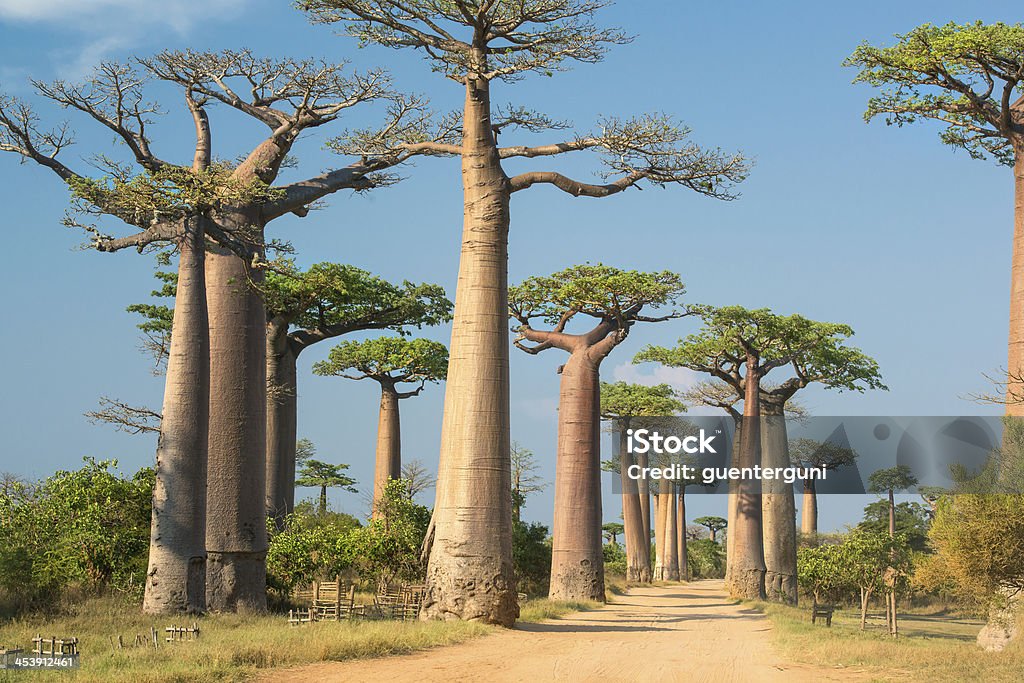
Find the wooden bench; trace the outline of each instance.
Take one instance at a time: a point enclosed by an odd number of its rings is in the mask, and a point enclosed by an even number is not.
[[[835,605],[816,605],[812,607],[812,614],[811,616],[812,624],[815,624],[819,618],[825,619],[826,626],[831,627],[831,623],[835,609]]]

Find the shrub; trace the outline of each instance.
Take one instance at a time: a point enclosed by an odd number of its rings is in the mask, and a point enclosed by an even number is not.
[[[552,553],[547,527],[539,523],[525,523],[518,520],[513,520],[513,562],[517,583],[518,591],[533,596],[544,595],[548,593]]]
[[[724,578],[725,562],[725,556],[722,546],[718,543],[709,539],[698,539],[687,542],[687,556],[691,578]]]

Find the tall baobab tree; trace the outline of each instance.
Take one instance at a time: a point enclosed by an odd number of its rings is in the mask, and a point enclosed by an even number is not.
[[[627,338],[634,324],[663,322],[686,314],[674,308],[686,290],[678,275],[669,272],[649,273],[622,270],[602,265],[575,266],[549,276],[531,278],[509,290],[509,312],[519,324],[515,347],[534,355],[553,348],[569,353],[568,361],[561,368],[554,513],[552,535],[552,565],[549,595],[552,599],[605,601],[601,531],[602,520],[600,486],[600,366],[604,359]],[[592,328],[577,333],[566,332],[567,325],[579,315],[594,320]],[[542,330],[532,327],[537,318],[549,323],[553,329]],[[645,310],[669,308],[663,315],[647,315]]]
[[[381,505],[389,481],[400,479],[402,471],[399,401],[419,395],[427,382],[438,382],[445,378],[448,365],[448,350],[442,343],[424,339],[407,339],[403,337],[383,337],[360,342],[344,342],[332,348],[326,361],[315,363],[313,373],[324,376],[337,376],[355,380],[369,379],[379,384],[381,391],[376,454],[372,516],[376,519],[381,512]],[[415,389],[405,391],[399,390],[402,384],[419,384]]]
[[[618,452],[619,464],[618,470],[621,479],[624,533],[627,561],[627,580],[648,583],[652,581],[651,564],[650,507],[649,483],[646,478],[634,480],[628,476],[628,468],[634,464],[645,467],[647,454],[630,455],[627,448],[627,432],[636,418],[671,416],[685,411],[686,407],[671,386],[666,384],[648,386],[623,382],[601,383],[600,394],[600,415],[602,419],[612,421],[619,436]]]
[[[843,64],[860,70],[854,81],[884,89],[868,102],[866,121],[882,115],[888,124],[900,126],[922,120],[932,120],[943,126],[940,137],[944,144],[965,150],[973,159],[991,159],[1014,170],[1015,204],[1011,279],[1009,344],[1005,403],[1007,415],[1024,416],[1024,25],[988,24],[978,22],[969,24],[922,25],[898,37],[893,46],[881,47],[862,44]]]
[[[839,390],[863,391],[867,388],[882,388],[877,363],[859,350],[843,343],[854,331],[847,325],[813,321],[798,315],[779,316],[766,309],[750,310],[736,306],[717,308],[704,306],[693,309],[703,317],[703,328],[672,349],[649,347],[639,353],[634,361],[654,361],[707,373],[742,397],[743,405],[737,467],[789,467],[784,415],[786,402],[800,389],[815,381]],[[774,478],[763,491],[760,481],[743,479],[735,483],[735,520],[730,526],[729,536],[734,537],[730,589],[738,597],[763,598],[767,593],[771,598],[796,601],[796,550],[795,505],[792,486],[776,487]],[[772,387],[761,383],[771,370],[788,367],[793,376]]]
[[[440,286],[428,284],[393,284],[356,267],[331,263],[318,263],[304,271],[288,268],[269,270],[262,289],[267,310],[266,362],[268,380],[267,413],[267,463],[266,468],[267,514],[281,522],[294,506],[295,453],[297,421],[297,378],[296,365],[299,354],[314,344],[358,331],[373,330],[389,330],[400,332],[405,328],[435,325],[450,320],[451,304]]]
[[[451,370],[447,382],[436,503],[427,542],[429,556],[424,618],[477,619],[508,626],[514,623],[517,609],[511,553],[511,510],[507,499],[509,463],[508,343],[502,320],[506,314],[508,239],[511,195],[537,185],[550,185],[574,197],[609,197],[646,182],[659,186],[678,184],[708,196],[730,200],[732,185],[746,176],[748,164],[742,157],[704,149],[689,141],[689,130],[663,115],[603,120],[596,133],[571,135],[565,142],[500,146],[497,139],[518,128],[532,133],[567,128],[567,124],[523,108],[498,109],[491,104],[491,83],[515,81],[532,73],[552,74],[575,62],[598,63],[609,46],[628,41],[620,31],[599,28],[592,22],[596,11],[611,3],[605,0],[527,0],[515,3],[467,0],[300,0],[315,21],[341,25],[358,40],[394,48],[411,47],[422,51],[435,71],[465,88],[461,144],[427,145],[437,153],[461,157],[464,198],[464,225],[451,346]],[[608,181],[597,184],[582,182],[553,171],[530,171],[509,177],[502,164],[507,159],[544,158],[587,149],[603,152]],[[368,137],[349,151],[382,147]]]
[[[896,515],[895,492],[904,490],[916,486],[918,480],[913,475],[909,466],[903,465],[898,465],[892,468],[878,470],[869,475],[868,482],[868,492],[887,495],[888,515],[888,533],[890,540],[895,539],[896,533]],[[890,634],[895,637],[898,631],[896,594],[893,564],[887,573],[886,592],[886,614]],[[895,550],[892,554],[895,560]]]
[[[53,171],[72,191],[74,208],[88,218],[69,216],[67,223],[87,230],[97,251],[175,244],[180,253],[176,309],[180,354],[170,353],[185,366],[168,370],[166,383],[176,409],[165,410],[154,507],[154,525],[147,611],[175,611],[188,604],[190,609],[266,609],[264,503],[251,492],[265,488],[265,312],[257,289],[248,285],[261,282],[265,225],[287,214],[305,215],[313,203],[342,189],[368,189],[388,179],[373,175],[420,153],[419,147],[400,148],[399,140],[431,138],[423,103],[394,95],[383,71],[351,75],[345,67],[310,60],[262,59],[248,51],[168,52],[127,64],[102,63],[86,84],[33,82],[39,95],[96,122],[124,144],[122,158],[99,157],[99,175],[90,178],[62,162],[61,153],[74,139],[66,126],[45,130],[29,103],[0,95],[0,150],[12,152]],[[391,140],[389,155],[366,155],[355,162],[296,183],[274,188],[279,170],[301,133],[335,121],[350,107],[385,100],[389,111],[377,137]],[[146,97],[145,86],[154,79],[178,88],[196,129],[196,144],[188,152],[188,163],[176,163],[157,155],[149,137],[160,108]],[[269,133],[232,165],[212,161],[214,138],[208,111],[220,105],[265,125]],[[100,220],[118,219],[138,231],[123,237],[108,236]],[[205,507],[195,500],[204,490],[210,493]],[[204,572],[206,599],[200,598]],[[177,566],[188,560],[191,571]]]
[[[796,466],[829,470],[834,470],[854,463],[858,454],[853,449],[839,445],[829,441],[822,442],[811,439],[801,438],[790,442],[789,447],[791,461]],[[815,478],[810,478],[803,481],[803,492],[801,508],[801,533],[808,536],[816,536],[818,532],[818,504]]]

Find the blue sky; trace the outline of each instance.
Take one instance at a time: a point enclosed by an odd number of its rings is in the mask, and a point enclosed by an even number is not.
[[[605,10],[600,20],[638,36],[633,43],[613,49],[604,63],[495,88],[495,99],[545,110],[586,130],[599,116],[663,110],[687,122],[701,144],[741,150],[757,163],[737,202],[724,203],[675,189],[630,192],[605,200],[575,199],[546,187],[515,195],[510,250],[511,281],[589,261],[635,269],[670,269],[684,276],[690,302],[743,305],[849,323],[858,332],[854,342],[878,360],[891,391],[859,395],[808,389],[803,401],[818,415],[930,415],[991,413],[962,397],[988,388],[983,375],[1005,365],[1013,182],[1008,170],[945,149],[928,124],[899,130],[861,120],[870,89],[849,84],[854,74],[839,64],[863,39],[878,43],[923,22],[1021,20],[1019,2],[685,3],[646,0]],[[78,250],[82,236],[60,226],[68,195],[53,174],[3,154],[0,158],[0,199],[5,247],[0,253],[0,288],[5,292],[0,344],[6,390],[0,394],[0,469],[35,478],[78,464],[82,456],[119,459],[126,470],[152,462],[154,439],[116,434],[81,417],[102,394],[159,407],[163,384],[139,349],[135,318],[123,309],[149,295],[153,260],[134,253],[107,255]],[[286,2],[266,0],[136,0],[0,0],[0,86],[6,93],[32,98],[26,79],[82,78],[96,61],[177,48],[251,47],[258,54],[350,60],[356,68],[388,67],[400,89],[427,94],[438,110],[459,107],[460,88],[437,77],[416,53],[367,48],[308,22]],[[337,195],[323,211],[274,223],[272,235],[293,241],[301,263],[335,261],[357,265],[392,279],[439,282],[453,295],[462,214],[458,163],[430,159],[407,169],[399,186],[362,196]],[[357,481],[371,482],[377,401],[372,385],[311,376],[308,368],[330,349],[325,343],[301,358],[299,433],[314,440],[323,459],[349,463]],[[512,353],[512,437],[538,454],[546,479],[553,481],[559,354],[552,350],[538,357]],[[688,373],[628,364],[636,350],[648,343],[670,344],[693,329],[692,321],[638,327],[604,364],[605,378],[690,383]],[[404,456],[436,466],[443,387],[403,403]],[[187,121],[173,92],[155,89],[169,113],[153,128],[154,147],[165,159],[188,160]],[[231,159],[258,140],[263,131],[225,111],[213,112],[215,154]],[[83,157],[112,149],[110,138],[81,118],[40,105],[45,121],[70,120],[79,135],[64,160],[81,168]],[[296,151],[301,165],[288,178],[312,175],[344,161],[323,151],[323,135],[305,138]],[[855,521],[865,501],[846,498],[821,503],[823,529]],[[549,522],[553,484],[526,504],[526,517]],[[581,154],[561,166],[584,178],[599,168],[594,159]],[[724,514],[725,500],[707,496],[692,506],[693,514]],[[335,494],[335,505],[361,514],[360,496]],[[617,519],[620,506],[608,494],[605,518]],[[351,126],[373,120],[369,110],[355,114]],[[446,328],[423,333],[447,342]],[[544,160],[511,167],[545,168]]]

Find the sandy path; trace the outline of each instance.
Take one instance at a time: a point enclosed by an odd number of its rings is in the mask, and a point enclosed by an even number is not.
[[[770,645],[770,620],[754,611],[729,602],[719,581],[702,581],[679,586],[634,588],[606,607],[547,622],[527,624],[458,645],[403,656],[339,663],[325,663],[269,672],[263,680],[301,683],[312,681],[435,681],[540,682],[549,681],[724,681],[784,682],[850,680],[850,673],[783,663]]]

